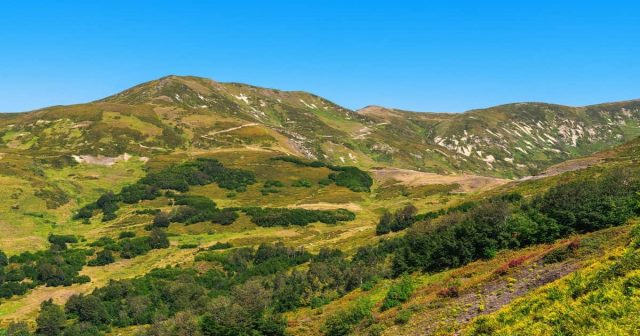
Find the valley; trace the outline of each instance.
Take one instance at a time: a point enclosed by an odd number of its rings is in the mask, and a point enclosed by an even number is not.
[[[633,310],[618,308],[626,298],[637,299],[639,263],[636,258],[640,186],[639,156],[640,100],[578,107],[538,103],[517,103],[459,113],[420,113],[373,106],[354,111],[307,92],[277,90],[194,77],[166,76],[94,102],[0,116],[0,328],[23,328],[50,335],[428,335],[549,334],[624,333],[638,327]],[[609,323],[598,328],[577,322],[572,309],[586,309],[600,302],[613,312],[591,312],[596,320]],[[563,314],[553,315],[546,306],[555,307]],[[58,331],[44,333],[44,324]],[[546,327],[538,319],[549,319]]]

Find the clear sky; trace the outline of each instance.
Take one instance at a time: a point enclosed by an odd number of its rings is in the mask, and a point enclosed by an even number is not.
[[[640,4],[636,1],[545,0],[517,1],[351,1],[347,0],[285,1],[101,1],[45,1],[13,0],[0,2],[0,111],[10,112],[30,110],[44,106],[84,102],[104,97],[139,83],[170,74],[204,76],[220,81],[241,82],[280,89],[309,91],[353,109],[373,104],[419,111],[458,111],[516,101],[540,101],[576,105],[640,98]]]

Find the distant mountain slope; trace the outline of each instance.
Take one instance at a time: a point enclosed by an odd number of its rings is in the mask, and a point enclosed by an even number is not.
[[[615,146],[640,134],[640,101],[632,101],[575,108],[566,106],[536,103],[511,104],[457,114],[435,113],[418,113],[372,106],[354,112],[310,93],[270,89],[235,83],[219,83],[205,78],[169,76],[139,85],[112,96],[90,103],[68,106],[57,106],[26,113],[3,115],[0,119],[0,151],[42,156],[63,155],[99,155],[114,157],[125,153],[148,156],[177,151],[205,151],[214,149],[248,147],[272,149],[330,162],[364,167],[389,166],[441,173],[464,171],[493,176],[516,177],[534,174],[553,164]]]

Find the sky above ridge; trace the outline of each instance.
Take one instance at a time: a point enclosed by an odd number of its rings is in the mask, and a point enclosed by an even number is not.
[[[636,1],[546,1],[352,1],[346,0],[292,1],[36,1],[2,1],[0,5],[0,112],[20,112],[48,106],[86,102],[104,97],[134,85],[170,74],[202,76],[225,82],[239,82],[280,89],[309,91],[353,110],[371,104],[411,110],[454,112],[512,102],[539,101],[571,105],[581,105],[640,98],[640,4]]]

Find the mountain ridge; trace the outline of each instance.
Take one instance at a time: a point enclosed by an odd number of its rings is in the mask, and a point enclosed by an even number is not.
[[[366,168],[385,166],[439,173],[471,172],[489,176],[515,178],[535,174],[554,164],[618,145],[640,134],[640,100],[633,100],[576,107],[543,103],[514,103],[457,113],[415,112],[372,105],[354,111],[314,94],[302,91],[285,91],[237,83],[224,83],[201,77],[171,75],[140,84],[93,102],[63,106],[54,106],[33,111],[4,115],[0,119],[0,149],[23,152],[46,151],[72,155],[94,155],[117,156],[126,153],[144,156],[152,156],[163,152],[250,147],[258,147],[338,164],[348,164]]]

